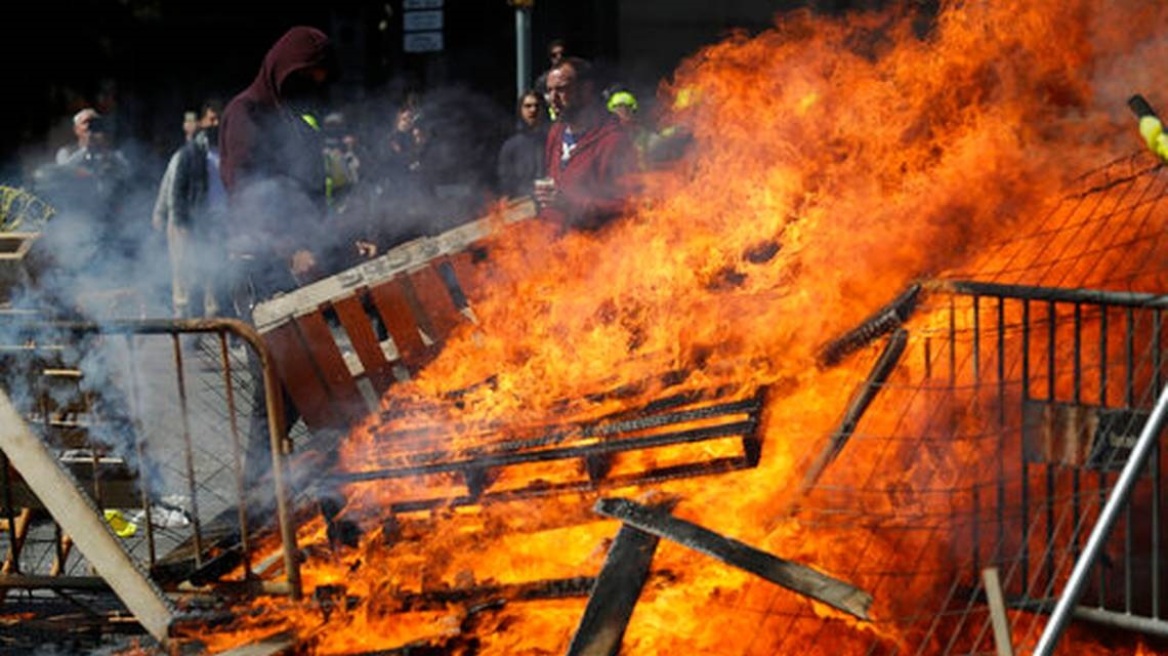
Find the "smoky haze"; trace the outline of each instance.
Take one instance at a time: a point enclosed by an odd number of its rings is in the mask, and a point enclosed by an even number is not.
[[[43,319],[63,319],[99,323],[113,319],[172,318],[171,273],[165,230],[155,230],[151,221],[163,171],[172,152],[163,152],[134,136],[135,126],[122,119],[110,146],[125,159],[125,170],[116,167],[113,152],[77,167],[57,165],[45,143],[27,143],[3,170],[26,170],[26,175],[0,180],[0,184],[24,189],[55,207],[55,214],[44,225],[27,262],[32,280],[0,296],[9,309],[38,313],[35,321],[4,321],[0,327],[0,344],[67,345],[59,360],[82,370],[85,390],[95,392],[114,421],[105,423],[95,437],[132,464],[135,460],[130,398],[137,394],[136,407],[150,408],[168,392],[153,389],[138,373],[123,340],[62,334]],[[351,243],[358,238],[375,240],[381,253],[396,244],[423,235],[435,234],[477,217],[496,196],[494,170],[497,148],[514,127],[514,111],[464,87],[453,86],[429,91],[413,99],[420,142],[409,157],[393,159],[387,151],[395,115],[405,98],[401,95],[370,97],[357,102],[333,102],[322,114],[342,116],[341,124],[331,121],[324,133],[330,145],[351,149],[358,159],[355,180],[335,191],[333,211],[329,217],[286,217],[279,229],[286,234],[314,234],[333,240],[331,257],[322,275],[335,273],[361,261]],[[29,377],[39,364],[31,356],[15,366],[5,367],[0,383],[20,408],[34,407]],[[198,258],[194,277],[208,280],[227,271],[229,287],[238,283],[219,257]],[[212,233],[194,247],[225,251],[224,233]],[[171,486],[164,473],[148,472],[149,485],[162,490]],[[236,315],[230,303],[219,315]],[[174,126],[176,139],[181,138],[177,119]],[[121,106],[133,105],[133,99],[123,99]],[[192,297],[197,316],[200,301]],[[218,94],[225,102],[232,94]]]

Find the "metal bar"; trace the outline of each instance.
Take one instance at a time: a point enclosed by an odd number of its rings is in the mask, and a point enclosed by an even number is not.
[[[1125,508],[1123,557],[1124,611],[1130,613],[1134,607],[1134,586],[1130,566],[1132,562],[1133,546],[1133,510],[1130,505]],[[1127,374],[1125,393],[1125,405],[1130,408],[1135,406],[1136,367],[1135,360],[1135,317],[1133,308],[1126,308],[1127,329],[1125,343],[1125,359]]]
[[[1047,585],[1052,591],[1055,584],[1056,567],[1054,558],[1055,526],[1056,470],[1049,462],[1044,465],[1046,489],[1044,506],[1046,511],[1045,538],[1046,547],[1042,556],[1046,571]],[[1047,309],[1047,369],[1046,373],[1047,391],[1047,400],[1052,403],[1057,399],[1056,389],[1057,381],[1055,363],[1057,355],[1057,310],[1055,301],[1049,299],[1046,303]]]
[[[991,567],[982,570],[982,576],[989,607],[995,644],[998,656],[1013,656],[1013,648],[1011,644],[1011,632],[1009,622],[1005,610],[1005,603],[997,568]]]
[[[1109,307],[1105,305],[1100,308],[1099,360],[1100,364],[1100,390],[1098,402],[1100,407],[1106,407],[1108,398],[1107,392],[1108,384],[1108,337]],[[1097,567],[1097,603],[1100,607],[1104,606],[1107,595],[1107,577],[1103,567]],[[1100,507],[1106,502],[1107,473],[1101,468],[1097,473],[1096,477],[1098,500]]]
[[[196,567],[201,566],[203,550],[201,521],[199,517],[197,497],[197,481],[194,462],[194,454],[190,426],[188,401],[187,400],[181,341],[179,335],[175,334],[172,338],[177,377],[177,383],[184,450],[184,462],[186,470],[188,493],[190,499],[193,536],[195,547],[195,561]]]
[[[940,280],[930,282],[925,285],[925,290],[975,295],[990,295],[1029,300],[1059,302],[1101,304],[1129,307],[1168,309],[1168,295],[1144,293],[1015,285],[962,280]]]
[[[1030,537],[1030,503],[1029,464],[1025,450],[1024,440],[1019,440],[1020,450],[1019,456],[1021,489],[1020,494],[1021,540],[1019,557],[1020,565],[1020,577],[1023,591],[1029,585],[1030,569],[1029,559],[1030,555],[1029,543]],[[1025,401],[1031,397],[1030,386],[1031,365],[1030,360],[1031,336],[1031,300],[1023,300],[1022,329],[1022,402],[1021,407],[1025,407]]]
[[[1135,614],[1099,608],[1077,605],[1072,608],[1070,612],[1072,618],[1089,622],[1103,626],[1135,632],[1150,636],[1168,638],[1168,622],[1163,619],[1155,619]],[[1040,613],[1049,612],[1049,604],[1043,600],[1034,600],[1020,601],[1012,600],[1008,602],[1009,607]]]
[[[1074,303],[1073,308],[1073,333],[1072,346],[1073,350],[1072,377],[1072,400],[1077,406],[1082,404],[1082,363],[1083,353],[1082,336],[1083,324],[1081,303]],[[1081,498],[1082,488],[1082,470],[1078,467],[1071,469],[1072,487],[1072,523],[1071,550],[1072,558],[1079,558],[1083,521]]]
[[[237,495],[239,500],[238,513],[238,520],[240,528],[240,544],[242,549],[245,577],[249,578],[253,576],[252,568],[249,526],[247,508],[247,490],[246,479],[241,456],[243,448],[238,426],[238,420],[235,404],[234,388],[227,334],[220,330],[218,337],[221,362],[223,366],[223,380],[229,419],[229,426],[233,447],[232,462],[235,478]]]
[[[980,356],[981,352],[980,343],[980,303],[981,297],[975,294],[971,297],[972,309],[972,328],[971,332],[972,352],[972,374],[973,382],[976,387],[980,382]]]
[[[618,519],[638,529],[670,540],[718,559],[724,562],[861,619],[867,620],[872,597],[869,593],[849,583],[829,576],[802,564],[782,559],[733,539],[725,537],[705,528],[627,499],[607,498],[598,501],[593,508],[597,513]]]
[[[36,493],[53,518],[72,536],[78,548],[151,636],[165,645],[168,636],[167,628],[174,613],[174,607],[161,590],[135,565],[106,524],[93,502],[78,486],[75,480],[64,471],[44,445],[29,429],[5,393],[0,390],[0,447],[26,482]]]
[[[1034,651],[1035,656],[1050,656],[1069,620],[1071,609],[1077,602],[1087,576],[1112,529],[1120,511],[1127,502],[1141,470],[1145,465],[1163,425],[1168,408],[1168,387],[1161,392],[1152,412],[1126,462],[1113,491],[1089,537],[1082,556],[1078,559],[1063,591]]]
[[[997,297],[997,346],[998,414],[998,431],[997,496],[997,533],[992,562],[1000,562],[1002,550],[1006,541],[1005,510],[1007,506],[1006,475],[1005,465],[1007,461],[1006,430],[1007,421],[1006,410],[1006,396],[1005,333],[1006,329],[1005,308],[1005,298]],[[975,559],[975,567],[979,566]]]
[[[567,651],[568,656],[614,656],[619,653],[624,634],[648,576],[659,538],[625,524],[620,529],[609,550],[582,617]]]
[[[142,438],[143,432],[137,418],[141,416],[142,406],[138,380],[139,372],[137,366],[138,361],[136,345],[132,334],[125,337],[131,368],[131,373],[129,377],[130,397],[135,429],[134,436],[134,447],[140,470],[146,470],[146,452]],[[148,486],[143,485],[140,494],[140,502],[142,507],[146,533],[149,564],[152,568],[157,559],[156,542]]]
[[[1160,522],[1162,483],[1159,440],[1153,446],[1149,465],[1153,490],[1151,501],[1151,571],[1149,578],[1151,586],[1151,617],[1160,618],[1161,611],[1160,586],[1160,551],[1161,547]],[[1153,315],[1153,346],[1152,355],[1154,371],[1154,389],[1160,389],[1163,384],[1163,342],[1163,321],[1162,312],[1156,311]]]

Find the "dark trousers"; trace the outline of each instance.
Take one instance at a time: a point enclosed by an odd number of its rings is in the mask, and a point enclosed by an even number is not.
[[[243,255],[233,257],[233,277],[236,282],[232,297],[237,315],[243,320],[254,325],[252,313],[256,304],[269,299],[278,293],[289,291],[295,287],[295,282],[290,273],[280,265],[269,262],[263,262],[253,257]],[[247,485],[251,487],[269,476],[273,464],[265,381],[259,356],[248,350],[248,368],[252,383],[252,411],[250,416],[244,466]],[[300,419],[300,414],[285,387],[277,382],[283,402],[285,433]],[[273,360],[279,358],[279,353],[270,353]]]

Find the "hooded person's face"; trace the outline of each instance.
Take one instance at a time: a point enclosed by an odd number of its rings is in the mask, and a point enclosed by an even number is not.
[[[330,77],[328,69],[324,66],[318,65],[299,70],[289,74],[281,87],[281,93],[283,100],[299,110],[311,111],[318,108],[327,102]]]

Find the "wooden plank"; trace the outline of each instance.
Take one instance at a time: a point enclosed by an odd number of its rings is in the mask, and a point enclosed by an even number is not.
[[[349,295],[335,301],[333,305],[342,324],[366,373],[379,395],[384,393],[392,381],[392,367],[386,358],[378,340],[371,321],[359,295]]]
[[[307,345],[331,399],[331,412],[344,424],[337,424],[337,427],[346,427],[363,418],[367,413],[365,402],[333,336],[332,330],[320,311],[296,317],[295,323],[303,341]]]
[[[307,425],[313,428],[335,426],[337,421],[330,406],[329,395],[315,368],[310,355],[301,340],[294,323],[286,323],[265,332],[263,338],[271,354],[280,378]]]
[[[591,594],[583,616],[568,649],[568,656],[614,656],[619,653],[623,636],[648,576],[658,542],[658,537],[623,524],[611,546]]]
[[[1006,612],[1006,606],[997,568],[989,567],[982,570],[982,575],[991,617],[991,623],[998,656],[1014,656],[1014,651],[1011,642],[1011,633],[1009,621]]]
[[[32,488],[64,532],[72,537],[77,547],[96,571],[110,586],[147,632],[165,647],[169,638],[168,629],[176,611],[174,605],[134,562],[107,525],[101,512],[59,465],[54,456],[30,430],[4,393],[0,391],[0,448],[8,458],[13,467]]]
[[[418,331],[418,324],[409,300],[407,290],[408,281],[402,276],[370,288],[370,295],[397,349],[401,359],[408,367],[412,367],[424,360],[426,347]]]
[[[415,292],[418,305],[424,317],[420,324],[424,332],[437,344],[444,342],[454,329],[466,321],[455,304],[450,292],[433,264],[411,271],[408,275]]]
[[[862,589],[801,564],[785,560],[666,513],[622,498],[599,499],[593,509],[600,514],[618,519],[637,528],[706,554],[798,593],[809,597],[864,620],[869,619],[867,612],[873,597]]]

